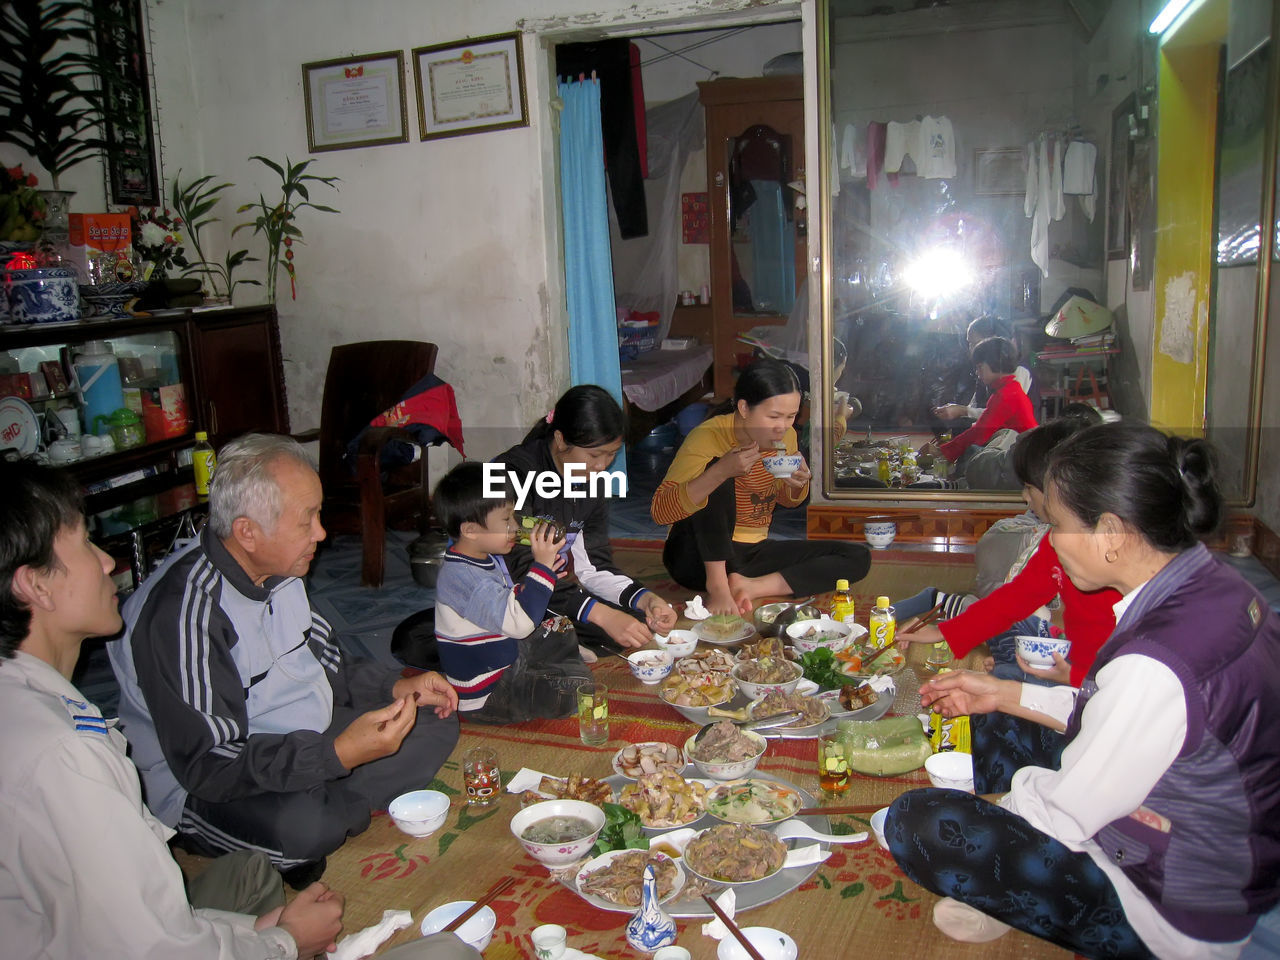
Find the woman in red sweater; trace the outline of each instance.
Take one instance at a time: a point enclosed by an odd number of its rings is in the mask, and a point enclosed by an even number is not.
[[[926,443],[920,449],[919,453],[935,456],[941,455],[954,464],[970,447],[982,447],[1001,429],[1013,429],[1019,433],[1034,428],[1037,424],[1029,398],[1014,376],[1017,365],[1017,350],[1009,340],[999,337],[992,337],[978,343],[971,353],[976,375],[991,392],[987,405],[974,425],[951,440],[940,445]]]
[[[1057,655],[1052,670],[1028,672],[1035,678],[1078,686],[1116,625],[1113,607],[1121,596],[1111,588],[1092,592],[1081,592],[1064,572],[1047,534],[1017,573],[989,595],[968,605],[961,614],[903,637],[909,642],[930,643],[945,641],[956,657],[962,657],[986,641],[996,661],[996,673],[1023,680],[1023,670],[1002,670],[1003,666],[1013,667],[1016,656],[1013,637],[1022,632],[1035,632],[1021,624],[1056,597],[1061,597],[1064,631],[1071,644],[1070,663]],[[1042,518],[1044,496],[1041,486],[1050,451],[1070,436],[1090,425],[1085,419],[1065,417],[1021,435],[1012,450],[1013,469],[1024,485],[1023,496],[1032,513]]]

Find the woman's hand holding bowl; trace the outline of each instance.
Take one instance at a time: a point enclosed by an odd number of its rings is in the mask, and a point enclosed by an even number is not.
[[[1019,667],[1026,673],[1059,684],[1069,684],[1072,665],[1059,652],[1053,652],[1054,667],[1034,669],[1019,655],[1015,654]]]
[[[789,477],[783,478],[784,483],[793,490],[799,491],[804,489],[810,482],[812,475],[810,469],[802,456],[801,461],[798,467]]]

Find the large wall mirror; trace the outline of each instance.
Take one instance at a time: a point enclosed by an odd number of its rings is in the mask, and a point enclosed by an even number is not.
[[[823,489],[830,499],[1015,501],[1021,490],[1006,453],[1029,411],[1042,424],[1078,402],[1115,416],[1161,422],[1162,351],[1200,369],[1197,422],[1162,423],[1182,433],[1206,428],[1228,452],[1229,484],[1237,501],[1252,496],[1261,372],[1255,354],[1265,313],[1257,298],[1264,171],[1274,169],[1274,92],[1270,89],[1269,0],[1204,0],[1198,25],[1181,39],[1211,57],[1222,90],[1244,98],[1214,101],[1220,151],[1202,162],[1223,167],[1238,203],[1218,206],[1218,265],[1206,264],[1206,296],[1179,341],[1166,318],[1177,306],[1157,273],[1156,250],[1173,228],[1208,238],[1211,224],[1160,223],[1157,134],[1166,56],[1149,28],[1163,0],[827,0],[820,5],[829,80],[822,111],[821,140],[831,148],[825,195],[822,328],[826,424],[845,422],[844,434],[823,431]],[[1008,343],[985,348],[988,362],[974,362],[973,344],[992,335]],[[1244,236],[1252,236],[1253,264],[1246,262]],[[1026,401],[1008,402],[1012,383]]]

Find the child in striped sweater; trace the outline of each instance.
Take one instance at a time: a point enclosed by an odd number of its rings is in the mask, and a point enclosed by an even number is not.
[[[437,582],[436,632],[443,673],[458,692],[460,716],[489,723],[515,723],[538,717],[562,717],[574,713],[576,687],[591,676],[580,656],[572,623],[546,611],[564,558],[557,556],[564,543],[549,524],[540,524],[529,534],[533,564],[517,584],[512,581],[503,558],[515,544],[518,531],[512,501],[505,492],[498,498],[486,497],[483,463],[467,462],[452,469],[439,483],[433,496],[436,513],[453,542],[447,550]]]

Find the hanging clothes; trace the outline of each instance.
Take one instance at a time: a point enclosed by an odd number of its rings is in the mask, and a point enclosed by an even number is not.
[[[600,84],[601,116],[609,187],[621,235],[625,239],[647,235],[647,212],[637,124],[643,123],[644,111],[636,111],[632,88],[632,58],[630,42],[624,38],[587,43],[560,44],[556,48],[556,73],[567,80],[594,72]]]
[[[891,186],[896,186],[898,182],[898,177],[896,173],[885,172],[884,165],[886,148],[887,124],[879,121],[870,121],[867,126],[867,180],[869,189],[873,190],[877,188],[880,176],[883,172]]]
[[[1028,144],[1027,188],[1024,201],[1024,212],[1032,221],[1030,252],[1031,259],[1040,269],[1044,277],[1048,278],[1049,248],[1049,223],[1062,219],[1065,214],[1065,203],[1063,195],[1062,154],[1062,143],[1059,138],[1041,134],[1036,140]]]
[[[886,173],[898,173],[905,158],[910,155],[914,161],[919,152],[920,122],[916,121],[905,123],[891,121],[886,124],[886,133],[883,165]]]
[[[919,176],[926,179],[950,179],[956,177],[955,144],[954,130],[951,121],[946,117],[925,116],[920,122],[918,152],[912,154]]]
[[[1067,147],[1063,163],[1063,194],[1076,195],[1087,218],[1092,223],[1096,210],[1096,172],[1097,146],[1087,141],[1073,140]]]

